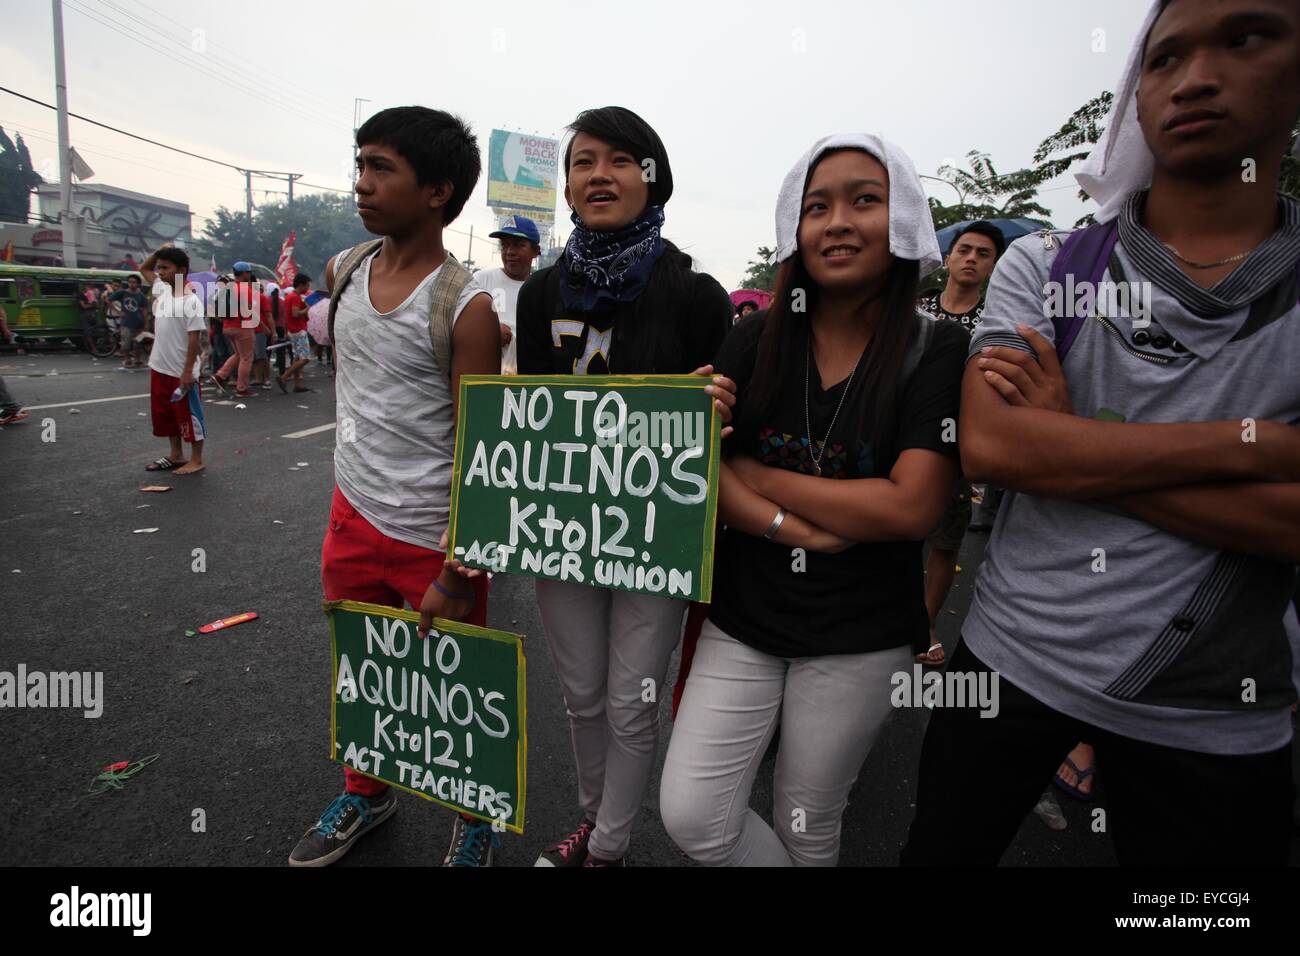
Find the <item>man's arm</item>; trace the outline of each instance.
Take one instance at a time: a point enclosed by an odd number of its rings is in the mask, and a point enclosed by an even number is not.
[[[757,538],[765,535],[774,520],[780,506],[751,489],[725,461],[719,473],[719,518],[727,526]],[[773,539],[780,544],[818,552],[835,553],[845,550],[856,543],[824,530],[786,508],[787,513]]]
[[[189,331],[187,337],[187,349],[184,369],[180,378],[180,388],[187,389],[194,384],[193,370],[200,348],[200,333],[196,331]]]
[[[452,335],[451,382],[451,396],[454,417],[459,415],[459,383],[462,375],[500,374],[500,355],[498,324],[496,315],[492,308],[492,300],[486,293],[474,296],[466,306],[456,322]]]
[[[140,267],[140,272],[147,286],[152,287],[157,279],[157,274],[155,270],[159,249],[153,252],[149,256]]]
[[[1300,564],[1300,482],[1234,482],[1227,483],[1192,485],[1108,499],[1134,516],[1179,537],[1210,547]]]
[[[920,448],[908,448],[900,454],[888,478],[830,480],[763,465],[751,458],[733,458],[730,463],[740,478],[757,493],[783,507],[796,511],[809,521],[834,534],[855,541],[921,540],[936,527],[950,498],[956,475],[956,463],[941,453]]]
[[[1256,422],[1254,442],[1243,441],[1242,423],[1229,421],[1156,424],[1099,421],[1035,407],[1009,404],[987,378],[977,359],[971,360],[964,373],[959,433],[963,470],[970,479],[1045,497],[1084,499],[1111,497],[1200,482],[1227,481],[1300,481],[1300,431],[1274,421]]]
[[[453,328],[450,385],[454,418],[458,417],[459,382],[463,374],[500,374],[500,356],[498,322],[488,295],[475,295],[461,313]],[[417,629],[420,636],[425,636],[435,616],[452,620],[464,620],[474,608],[473,588],[466,579],[476,573],[462,574],[457,570],[459,563],[449,554],[437,579],[430,584],[420,604],[421,619]]]

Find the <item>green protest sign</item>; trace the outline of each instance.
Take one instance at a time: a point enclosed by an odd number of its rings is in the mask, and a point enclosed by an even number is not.
[[[526,750],[525,661],[519,635],[438,619],[424,640],[417,637],[418,612],[351,601],[332,601],[324,604],[330,623],[333,664],[331,724],[331,758],[358,771],[459,812],[498,823],[498,827],[522,834],[524,822]]]
[[[448,552],[468,566],[697,601],[710,601],[718,484],[720,425],[704,376],[463,376],[460,385]]]

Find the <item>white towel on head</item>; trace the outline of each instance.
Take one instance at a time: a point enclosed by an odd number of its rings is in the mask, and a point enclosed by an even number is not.
[[[1102,137],[1075,173],[1076,181],[1100,207],[1094,218],[1101,223],[1116,218],[1128,196],[1151,185],[1155,160],[1146,143],[1138,119],[1136,97],[1140,81],[1142,57],[1148,36],[1162,7],[1161,0],[1154,0],[1130,51]],[[1296,140],[1292,153],[1300,157],[1300,139]]]
[[[777,201],[776,212],[777,262],[782,262],[795,253],[804,191],[810,170],[821,155],[829,150],[844,148],[857,148],[869,153],[885,166],[889,179],[889,250],[895,257],[919,261],[921,277],[941,266],[942,260],[927,198],[910,157],[897,146],[875,135],[862,133],[845,133],[823,137],[798,161],[785,178]]]

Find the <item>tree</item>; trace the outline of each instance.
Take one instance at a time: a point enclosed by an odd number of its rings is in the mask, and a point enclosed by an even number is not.
[[[326,261],[337,252],[374,237],[365,230],[349,200],[341,195],[310,195],[296,200],[292,206],[285,203],[271,203],[256,209],[251,222],[245,213],[218,207],[195,246],[200,261],[214,255],[221,270],[241,259],[265,265],[273,269],[277,263],[282,244],[292,230],[297,232],[294,259],[318,284],[322,284]]]
[[[1108,90],[1103,92],[1076,110],[1059,130],[1045,139],[1038,147],[1033,158],[1035,165],[1033,175],[1040,184],[1062,175],[1088,156],[1091,150],[1077,147],[1095,145],[1104,133],[1106,119],[1112,106],[1114,97]],[[1090,212],[1075,223],[1076,228],[1094,221]],[[1089,195],[1080,188],[1077,193],[1082,201],[1088,201]]]
[[[26,223],[30,212],[30,193],[45,181],[34,169],[29,151],[21,135],[17,135],[16,143],[0,128],[0,221]]]
[[[774,260],[776,250],[761,245],[757,251],[757,261],[752,260],[748,263],[746,273],[740,284],[740,288],[766,291],[770,291],[774,288],[777,265]]]
[[[958,194],[958,203],[950,205],[931,197],[929,203],[936,230],[966,220],[1009,218],[1047,219],[1051,211],[1035,200],[1040,180],[1036,179],[1034,170],[1024,169],[1006,174],[998,173],[989,154],[975,149],[966,154],[970,169],[964,169],[949,165],[939,167],[938,176],[951,185]]]

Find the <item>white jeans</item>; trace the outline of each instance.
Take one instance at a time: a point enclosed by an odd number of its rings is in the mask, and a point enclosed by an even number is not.
[[[545,634],[564,696],[571,729],[578,778],[580,806],[596,824],[589,846],[590,854],[607,861],[624,857],[657,754],[658,712],[670,658],[680,638],[687,603],[673,599],[540,579],[535,586]]]
[[[890,675],[910,668],[913,652],[907,647],[854,655],[834,655],[789,660],[764,654],[730,637],[709,621],[703,627],[674,727],[661,782],[660,807],[665,828],[682,851],[704,864],[745,866],[836,865],[839,853],[842,815],[850,791],[881,728],[892,712]],[[780,718],[781,736],[774,777],[774,831],[748,806],[756,772]]]

